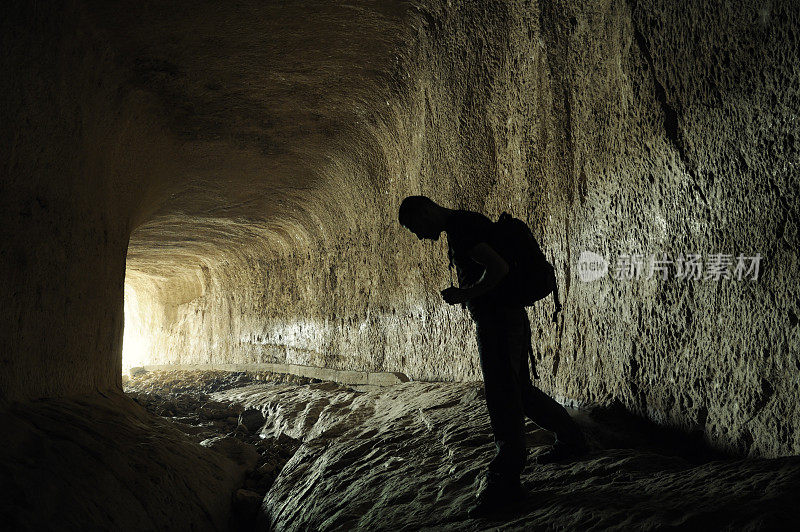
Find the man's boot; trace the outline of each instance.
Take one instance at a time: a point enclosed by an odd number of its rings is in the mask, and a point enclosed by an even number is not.
[[[569,443],[558,440],[557,439],[553,446],[547,451],[535,457],[534,460],[536,464],[541,465],[560,462],[567,462],[573,460],[587,452],[587,445],[582,441],[579,443]]]
[[[478,495],[476,505],[468,511],[468,516],[473,519],[487,517],[514,510],[525,500],[526,492],[520,483],[519,478],[511,479],[504,478],[495,473],[487,473],[485,487]]]

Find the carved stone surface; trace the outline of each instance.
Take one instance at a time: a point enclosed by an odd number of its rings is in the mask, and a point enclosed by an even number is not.
[[[462,308],[445,306],[437,293],[448,284],[444,242],[421,243],[396,223],[397,206],[405,195],[423,193],[450,207],[477,209],[493,218],[505,210],[528,221],[557,269],[564,305],[561,323],[551,326],[547,300],[530,310],[542,388],[562,398],[601,403],[615,401],[660,423],[701,431],[718,447],[766,457],[800,453],[798,298],[798,18],[792,3],[634,1],[460,2],[286,2],[271,4],[247,0],[222,8],[214,3],[81,2],[14,4],[0,18],[4,47],[0,141],[2,156],[0,291],[0,400],[62,396],[120,387],[123,296],[126,292],[125,364],[278,362],[347,370],[401,372],[414,379],[473,380],[481,378],[472,325]],[[579,281],[577,260],[588,249],[615,263],[625,254],[759,254],[764,258],[756,281],[651,279]]]

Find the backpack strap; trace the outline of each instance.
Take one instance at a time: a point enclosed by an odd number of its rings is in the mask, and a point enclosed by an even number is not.
[[[531,336],[532,334],[529,317],[527,312],[523,307],[522,311],[524,316],[524,323],[525,335],[527,339],[527,355],[530,361],[530,366],[532,370],[534,379],[538,379],[540,378],[536,370],[536,362],[533,355],[532,340]]]
[[[452,249],[448,243],[448,255],[449,263],[450,283],[450,287],[454,287],[453,271],[455,266],[454,265]],[[467,308],[466,303],[461,303],[462,310]]]
[[[558,313],[562,310],[562,306],[560,303],[556,277],[554,275],[554,280],[553,297],[554,301],[555,309],[553,313],[552,318],[553,323],[557,323],[557,319]]]
[[[450,286],[454,288],[453,272],[454,266],[452,250],[448,242],[448,253],[449,267],[450,279],[451,283]]]

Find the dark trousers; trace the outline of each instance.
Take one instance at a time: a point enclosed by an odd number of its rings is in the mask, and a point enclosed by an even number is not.
[[[524,426],[524,415],[543,428],[556,433],[558,440],[564,443],[581,443],[583,439],[582,433],[562,406],[533,385],[530,378],[528,359],[528,351],[530,344],[530,328],[525,308],[493,305],[489,307],[470,309],[477,331],[477,340],[484,381],[485,397],[495,440],[496,454],[489,466],[489,471],[509,481],[517,481],[525,465],[527,456]]]

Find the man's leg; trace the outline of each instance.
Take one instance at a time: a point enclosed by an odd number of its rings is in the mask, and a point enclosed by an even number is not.
[[[531,385],[524,389],[524,409],[526,416],[542,428],[556,433],[558,442],[580,446],[584,446],[584,437],[580,429],[571,418],[565,408],[539,389]]]
[[[560,460],[584,452],[586,445],[584,435],[565,408],[532,384],[528,370],[527,356],[523,359],[521,371],[523,406],[525,415],[541,427],[556,434],[556,443],[548,453],[537,458],[537,462],[544,463]]]
[[[514,315],[507,310],[497,308],[483,315],[473,315],[476,323],[479,352],[484,379],[485,396],[495,440],[496,454],[490,464],[485,489],[479,494],[477,504],[467,514],[473,518],[485,517],[500,511],[509,510],[523,499],[524,491],[521,487],[519,479],[527,458],[524,435],[524,418],[519,374],[518,345],[522,334]]]
[[[499,308],[475,317],[479,352],[484,381],[486,403],[494,434],[497,452],[489,467],[489,472],[511,483],[518,483],[527,455],[524,436],[524,421],[519,356],[520,329],[519,316],[507,310]]]
[[[523,408],[525,415],[541,427],[556,434],[557,442],[576,448],[581,448],[585,446],[585,440],[581,431],[571,418],[565,408],[532,384],[530,377],[528,356],[531,343],[531,334],[530,323],[526,312],[523,325],[524,333],[524,353],[519,360],[520,368],[519,372],[521,383],[521,392],[523,404]]]

